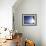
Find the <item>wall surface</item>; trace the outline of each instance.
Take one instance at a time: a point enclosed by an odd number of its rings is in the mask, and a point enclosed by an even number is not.
[[[41,3],[41,25],[40,23],[41,27],[41,34],[42,46],[46,46],[46,0],[42,0]]]
[[[35,42],[36,46],[41,46],[41,25],[40,27],[41,21],[41,12],[40,14],[41,10],[40,12],[41,8],[41,1],[39,0],[25,0],[21,1],[21,2],[18,6],[17,3],[15,4],[13,8],[14,20],[15,30],[19,31],[17,32],[22,32],[23,33],[23,37],[29,39],[33,40]],[[37,14],[37,26],[22,26],[22,14]],[[19,3],[19,0],[18,1]],[[17,6],[16,7],[16,5],[17,5]]]
[[[6,27],[10,29],[12,28],[12,7],[16,1],[17,0],[0,0],[0,27]]]

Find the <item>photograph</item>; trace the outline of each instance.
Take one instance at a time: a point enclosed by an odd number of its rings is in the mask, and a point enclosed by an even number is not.
[[[36,26],[37,24],[37,14],[22,14],[22,25],[25,26]]]

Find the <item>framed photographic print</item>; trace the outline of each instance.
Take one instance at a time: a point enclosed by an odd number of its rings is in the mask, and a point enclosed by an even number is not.
[[[37,14],[22,14],[22,25],[25,26],[36,26],[37,24]]]

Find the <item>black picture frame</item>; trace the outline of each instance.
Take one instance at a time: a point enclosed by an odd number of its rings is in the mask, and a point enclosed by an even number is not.
[[[22,14],[22,26],[36,26],[37,24],[37,14]]]

